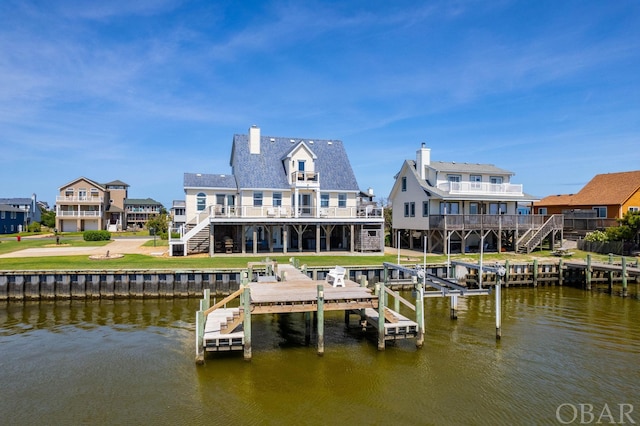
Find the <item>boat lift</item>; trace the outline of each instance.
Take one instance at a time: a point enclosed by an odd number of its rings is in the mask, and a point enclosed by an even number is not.
[[[388,269],[394,269],[402,272],[406,275],[415,276],[418,281],[416,290],[421,293],[422,298],[433,297],[450,297],[450,311],[451,319],[457,319],[458,303],[458,297],[471,296],[486,296],[492,293],[491,287],[483,287],[476,289],[470,289],[459,284],[449,279],[442,278],[426,272],[426,268],[418,264],[415,268],[402,265],[385,262],[383,264],[385,271],[385,280],[389,276]],[[498,265],[493,267],[454,261],[451,263],[472,269],[476,268],[482,270],[495,273],[497,277],[494,293],[495,293],[496,313],[496,339],[501,339],[501,296],[500,291],[501,279],[505,274],[505,268]],[[427,291],[428,286],[437,290]]]

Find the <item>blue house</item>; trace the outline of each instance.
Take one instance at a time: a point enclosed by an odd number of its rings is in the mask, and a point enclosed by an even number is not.
[[[25,215],[25,210],[5,204],[0,204],[0,234],[10,234],[24,231]]]

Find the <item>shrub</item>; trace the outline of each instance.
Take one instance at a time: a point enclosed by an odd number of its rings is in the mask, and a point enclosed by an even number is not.
[[[87,241],[107,241],[111,239],[111,234],[109,231],[103,230],[97,230],[93,231],[84,231],[83,236],[84,240]]]
[[[41,232],[41,224],[38,222],[33,222],[28,225],[27,230],[29,232]]]
[[[585,241],[592,242],[605,242],[609,240],[607,233],[602,231],[597,230],[587,233],[584,239]]]

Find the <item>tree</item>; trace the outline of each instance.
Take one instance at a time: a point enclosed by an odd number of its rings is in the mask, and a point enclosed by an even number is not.
[[[56,215],[54,210],[42,210],[41,213],[41,224],[49,228],[53,228],[55,227]]]
[[[611,240],[620,241],[622,240],[638,242],[638,236],[640,232],[640,212],[636,211],[629,211],[620,219],[618,219],[619,226],[617,227],[607,228],[607,232]]]
[[[149,230],[153,228],[155,235],[159,235],[163,238],[167,234],[168,228],[168,222],[166,212],[164,215],[162,213],[148,220],[146,225]]]

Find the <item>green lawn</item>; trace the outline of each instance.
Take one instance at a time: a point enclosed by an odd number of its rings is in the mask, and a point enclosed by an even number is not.
[[[0,259],[0,270],[53,270],[90,269],[94,270],[131,269],[143,270],[150,269],[177,269],[187,270],[245,268],[250,261],[259,261],[265,259],[268,255],[248,256],[188,257],[161,257],[136,254],[126,254],[123,258],[106,260],[91,260],[87,255],[28,258],[12,258]],[[300,265],[317,266],[326,266],[339,265],[348,267],[362,265],[380,265],[384,262],[397,263],[397,255],[373,256],[325,256],[288,254],[269,256],[281,264],[289,263],[291,257],[298,259]],[[508,259],[511,263],[531,261],[534,257],[546,261],[558,261],[547,250],[526,255],[518,255],[503,253],[484,254],[483,261],[487,266],[498,261],[502,263]],[[7,245],[6,253],[20,248],[35,247],[52,243],[50,239],[46,241],[38,240],[24,240],[20,243],[3,241],[0,245],[1,254]],[[452,255],[450,260],[461,260],[466,262],[477,263],[479,259],[479,254],[469,254],[465,255]],[[410,265],[420,264],[424,261],[421,254],[409,257],[401,256],[400,263]],[[427,264],[439,264],[446,263],[447,257],[443,255],[428,255]],[[103,245],[107,242],[85,242],[81,240],[70,240],[71,245]],[[572,259],[585,259],[588,253],[575,250]],[[592,255],[593,261],[607,262],[608,257],[601,255]]]
[[[56,239],[52,235],[51,237],[29,238],[22,237],[19,243],[15,237],[11,238],[4,238],[0,239],[0,254],[3,254],[25,249],[52,246],[56,246]],[[111,241],[84,241],[81,236],[69,236],[65,235],[60,237],[60,245],[67,245],[77,247],[103,246],[109,243]]]

